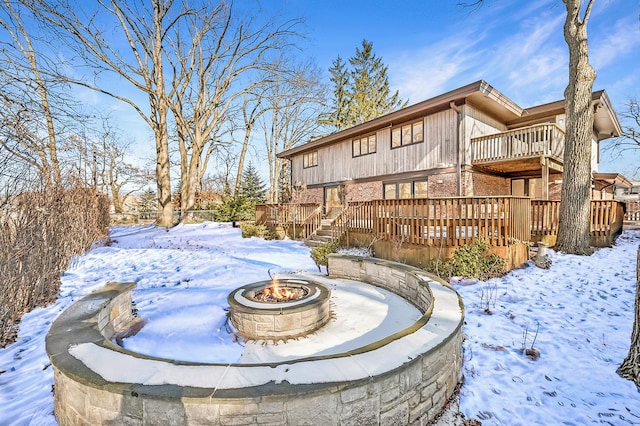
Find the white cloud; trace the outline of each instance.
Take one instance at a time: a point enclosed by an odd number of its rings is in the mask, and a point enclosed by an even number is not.
[[[564,20],[564,10],[546,2],[532,10],[530,6],[524,10],[512,7],[495,8],[464,20],[464,24],[454,34],[428,46],[396,54],[390,66],[390,75],[394,76],[394,86],[404,98],[409,97],[413,103],[480,79],[486,80],[508,96],[524,106],[556,99],[561,95],[566,83],[567,55],[562,36],[562,27]]]
[[[460,80],[474,63],[479,52],[473,50],[473,45],[468,35],[448,38],[433,45],[416,50],[410,53],[405,53],[391,64],[391,74],[395,76],[394,85],[399,91],[403,98],[409,98],[412,103],[418,102],[441,93],[451,88],[448,84],[452,80]]]
[[[592,65],[598,70],[614,63],[620,58],[640,47],[640,36],[638,33],[638,27],[637,16],[632,15],[617,21],[610,31],[610,33],[603,37],[590,37],[589,40],[591,46],[590,57]]]

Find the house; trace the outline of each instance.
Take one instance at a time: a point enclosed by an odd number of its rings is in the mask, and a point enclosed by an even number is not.
[[[618,200],[626,201],[631,202],[640,202],[640,181],[632,181],[628,182],[614,182],[614,198]]]
[[[380,199],[432,198],[436,197],[523,196],[544,200],[558,200],[561,194],[565,121],[565,100],[558,101],[525,109],[519,106],[485,81],[473,83],[345,130],[321,137],[278,154],[280,158],[291,160],[291,182],[301,189],[297,203],[322,203],[328,216],[340,211],[345,204]],[[592,143],[592,170],[597,173],[600,141],[620,135],[621,128],[615,112],[605,91],[596,91],[592,95],[595,114]],[[594,179],[593,199],[600,199],[607,184]]]
[[[490,244],[492,252],[504,258],[512,268],[528,260],[528,244],[539,242],[554,245],[557,237],[564,161],[565,121],[565,100],[527,108],[520,107],[485,81],[479,81],[342,131],[325,136],[280,153],[279,157],[290,161],[292,186],[297,190],[291,204],[258,206],[256,216],[257,223],[278,227],[289,236],[306,238],[308,243],[329,240],[368,245],[374,249],[376,256],[420,266],[433,259],[451,256],[458,247],[482,240]],[[592,189],[590,237],[592,246],[608,246],[623,227],[624,207],[612,199],[617,185],[625,185],[629,182],[620,174],[598,173],[600,141],[621,135],[620,123],[605,91],[592,93],[594,116],[591,165]]]

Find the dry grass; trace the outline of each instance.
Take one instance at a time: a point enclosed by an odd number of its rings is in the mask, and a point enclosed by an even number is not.
[[[0,210],[0,348],[15,340],[16,326],[23,314],[39,306],[45,306],[56,299],[60,285],[60,275],[67,267],[73,256],[81,254],[95,241],[106,236],[109,223],[109,202],[107,197],[87,188],[49,192],[32,192],[24,193],[15,198],[13,202]]]

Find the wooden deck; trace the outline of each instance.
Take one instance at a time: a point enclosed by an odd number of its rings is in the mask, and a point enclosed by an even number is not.
[[[558,229],[560,201],[535,200],[525,197],[500,196],[496,197],[453,197],[424,199],[378,200],[349,204],[332,223],[332,234],[336,240],[352,234],[370,234],[373,238],[413,245],[453,248],[468,244],[477,239],[483,239],[495,247],[506,247],[516,243],[544,241],[554,246]],[[306,238],[319,227],[322,216],[322,206],[315,204],[281,205],[257,205],[256,221],[260,223],[280,227],[292,238]],[[608,245],[622,228],[623,220],[640,222],[640,202],[626,207],[614,200],[592,200],[591,227],[592,246]]]

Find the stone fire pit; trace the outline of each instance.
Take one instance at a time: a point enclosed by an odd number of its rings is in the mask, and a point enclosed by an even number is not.
[[[243,286],[230,293],[228,300],[230,307],[229,318],[234,327],[238,330],[238,334],[246,339],[261,340],[286,340],[303,336],[313,332],[326,324],[330,317],[330,290],[326,286],[310,280],[292,279],[284,279],[253,283]],[[288,290],[292,295],[290,300],[281,300],[265,297],[265,294],[277,293],[282,290]]]
[[[300,289],[304,296],[295,302],[258,303],[251,296],[272,282],[253,284],[239,288],[230,296],[231,320],[245,336],[256,335],[245,343],[242,358],[236,363],[209,363],[187,362],[145,355],[124,349],[116,344],[114,336],[130,328],[133,321],[131,292],[136,283],[111,283],[85,297],[67,309],[54,322],[47,337],[46,345],[54,373],[54,409],[59,425],[97,424],[248,425],[347,425],[373,424],[383,425],[429,424],[445,406],[458,384],[462,363],[462,327],[464,312],[458,293],[438,278],[412,267],[379,259],[329,255],[330,277],[308,274],[299,279],[291,278],[286,284]],[[359,315],[368,323],[367,331],[353,334],[348,322]],[[353,299],[366,298],[377,302],[362,310],[358,304],[343,305]],[[403,312],[408,312],[411,319],[400,327],[393,327]],[[309,332],[306,337],[284,343],[268,341],[287,338]]]

